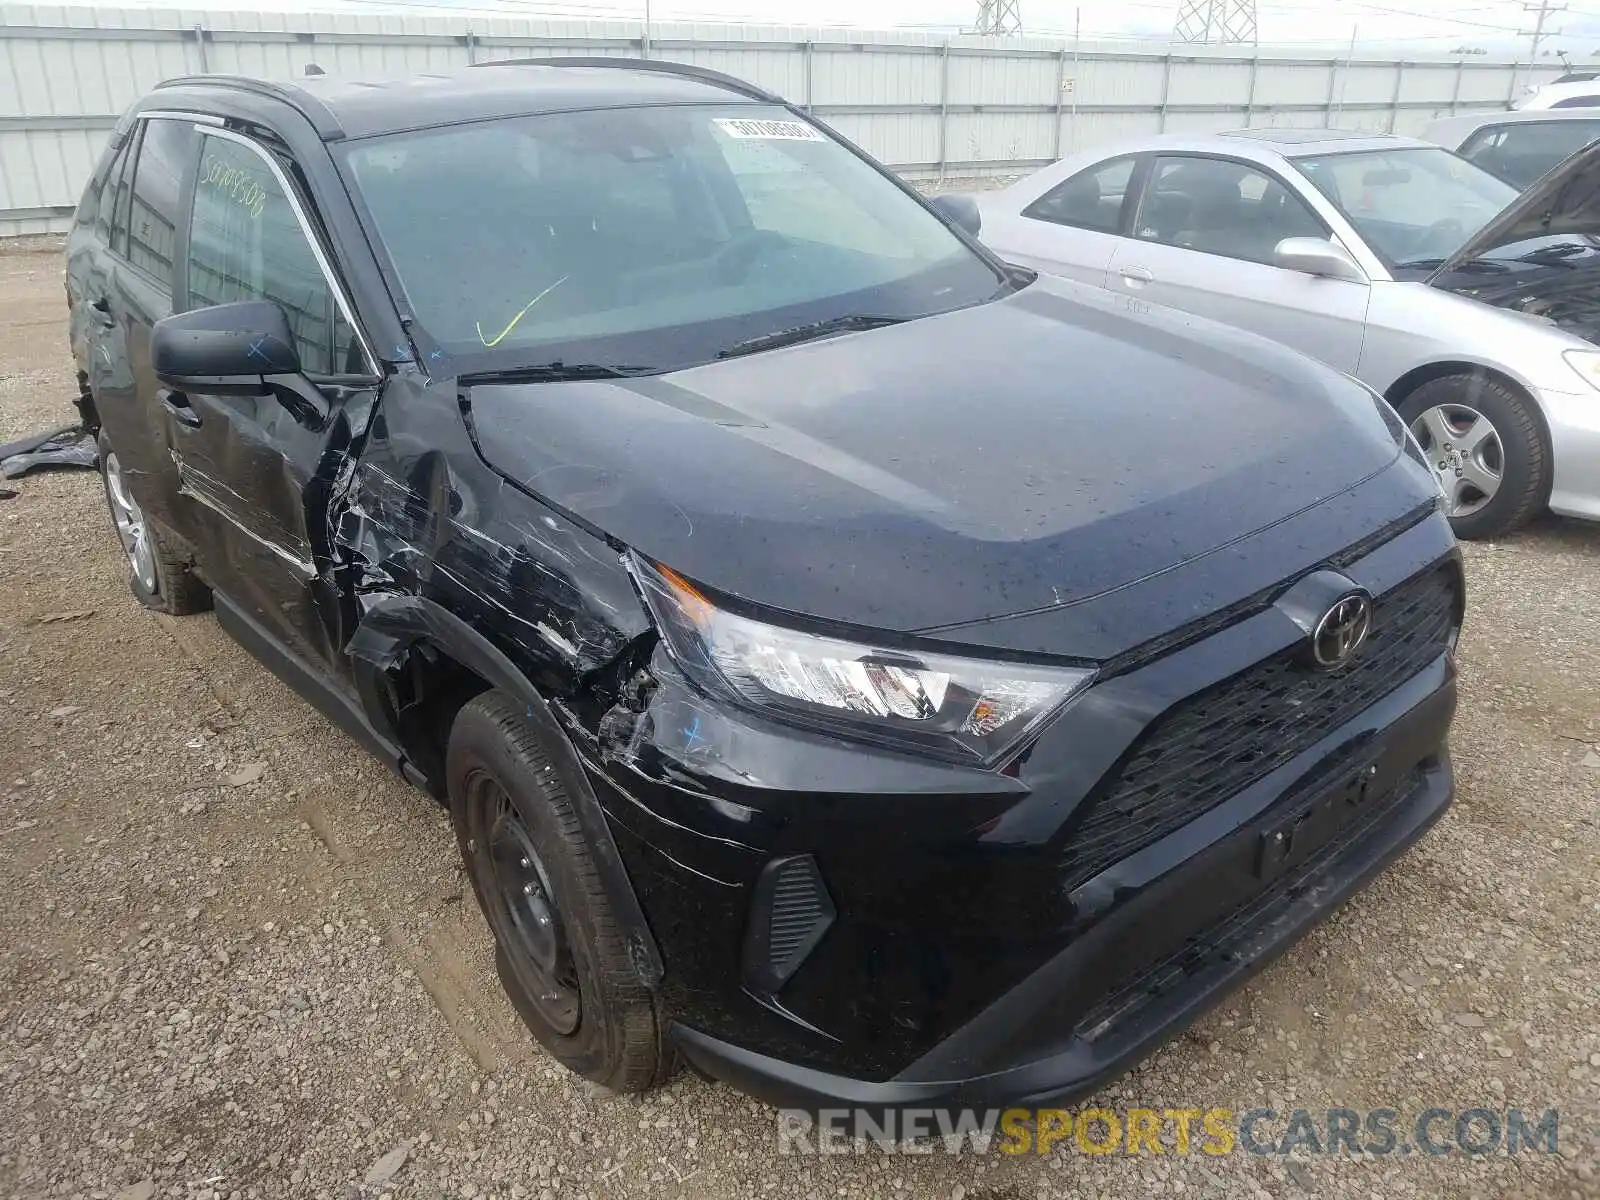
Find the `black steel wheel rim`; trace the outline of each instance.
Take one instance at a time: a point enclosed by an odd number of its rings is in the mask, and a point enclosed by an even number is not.
[[[484,889],[496,938],[506,952],[536,1011],[557,1034],[571,1035],[581,1020],[581,1001],[576,968],[547,870],[539,857],[529,826],[503,787],[490,776],[479,771],[468,781],[468,794],[479,819],[479,843],[475,850],[486,885]]]

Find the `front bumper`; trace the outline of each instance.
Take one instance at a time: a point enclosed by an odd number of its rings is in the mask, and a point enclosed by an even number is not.
[[[1263,832],[1277,820],[1276,807],[1150,886],[944,1041],[888,1081],[869,1081],[802,1066],[722,1041],[680,1023],[672,1027],[673,1040],[693,1067],[776,1106],[814,1111],[826,1109],[986,1108],[1057,1105],[1079,1098],[1121,1074],[1269,963],[1412,845],[1444,812],[1454,794],[1449,754],[1439,749],[1405,772],[1399,787],[1362,821],[1352,824],[1267,889],[1248,895]],[[1384,757],[1389,764],[1402,763],[1431,743],[1453,707],[1453,688],[1442,689],[1410,714]],[[1107,963],[1128,958],[1128,946],[1168,949],[1097,1004],[1081,1006],[1104,983]]]
[[[1550,434],[1554,465],[1549,507],[1558,514],[1600,520],[1600,392],[1567,393],[1545,388],[1539,393]]]
[[[1263,696],[1240,697],[1232,683],[1293,652],[1305,635],[1276,603],[1201,632],[1089,688],[1018,761],[998,772],[923,761],[760,722],[719,708],[685,686],[657,654],[658,687],[641,713],[610,710],[591,736],[574,738],[665,964],[659,996],[679,1048],[694,1066],[775,1103],[808,1107],[966,1105],[1062,1100],[1118,1073],[1287,946],[1420,835],[1449,803],[1453,784],[1445,741],[1455,704],[1454,663],[1443,642],[1406,640],[1402,597],[1422,578],[1451,580],[1459,620],[1459,560],[1443,518],[1434,515],[1338,567],[1378,598],[1378,623],[1407,645],[1404,670],[1339,684],[1325,707],[1292,669],[1272,667]],[[772,868],[798,860],[827,890],[808,918],[827,922],[819,937],[798,936],[797,969],[772,970],[752,932],[765,924],[777,941],[806,903],[773,916]],[[1156,811],[1124,786],[1135,762],[1145,778],[1165,776],[1166,817],[1113,852],[1085,853]],[[1231,781],[1211,768],[1266,736],[1270,762]],[[1182,709],[1205,723],[1175,750],[1156,735]]]

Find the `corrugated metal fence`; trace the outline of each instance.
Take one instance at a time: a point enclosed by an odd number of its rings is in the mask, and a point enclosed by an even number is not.
[[[518,56],[567,54],[653,57],[697,64],[742,76],[809,108],[886,163],[915,178],[1014,173],[1118,137],[1162,130],[1199,131],[1253,125],[1330,125],[1411,133],[1436,115],[1505,107],[1530,72],[1506,62],[1465,59],[1382,61],[1184,52],[1165,55],[1032,39],[1002,40],[768,26],[664,24],[645,31],[639,23],[373,13],[303,14],[0,5],[0,235],[62,230],[116,116],[162,78],[211,71],[292,80],[313,62],[328,72],[390,77]]]

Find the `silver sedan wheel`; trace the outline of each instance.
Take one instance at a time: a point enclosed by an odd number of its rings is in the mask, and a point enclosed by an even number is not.
[[[1504,470],[1504,453],[1500,438],[1492,422],[1478,410],[1464,404],[1448,403],[1426,409],[1410,426],[1435,474],[1447,501],[1449,517],[1463,517],[1481,510],[1491,502],[1501,486]]]
[[[106,487],[113,520],[134,577],[148,594],[154,595],[157,589],[156,566],[150,530],[141,508],[128,490],[115,453],[107,453],[104,463]]]

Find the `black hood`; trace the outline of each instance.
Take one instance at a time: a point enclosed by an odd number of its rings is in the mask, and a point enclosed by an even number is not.
[[[1400,454],[1393,429],[1362,386],[1261,339],[1155,307],[1131,312],[1126,300],[1097,289],[1042,279],[1006,299],[947,314],[645,378],[599,382],[478,384],[467,393],[478,446],[498,472],[619,541],[703,584],[772,608],[868,627],[911,632],[1079,601],[1234,544],[1311,509],[1381,473]],[[1357,516],[1352,542],[1373,528]]]
[[[1569,157],[1536,182],[1427,277],[1428,283],[1487,304],[1547,320],[1574,335],[1600,344],[1600,147],[1599,143]]]

